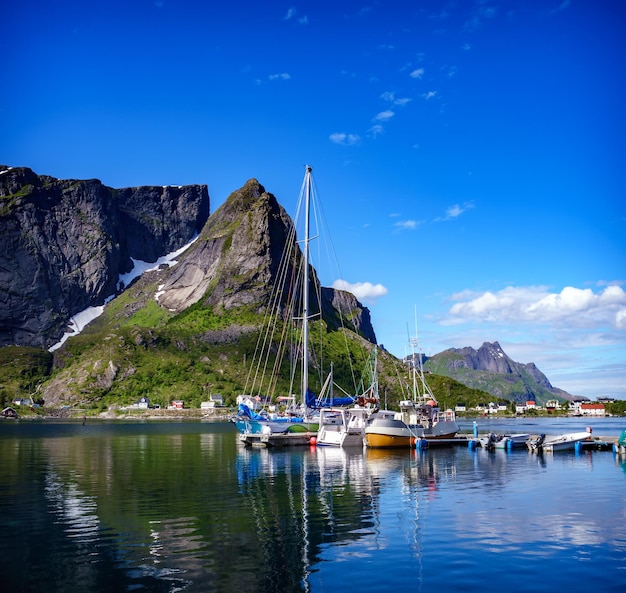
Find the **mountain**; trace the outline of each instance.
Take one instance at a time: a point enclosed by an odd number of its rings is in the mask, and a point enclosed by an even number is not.
[[[133,260],[152,261],[185,245],[203,226],[209,216],[209,198],[206,185],[175,187],[144,187],[113,189],[96,180],[61,180],[48,176],[35,174],[30,168],[0,166],[0,346],[12,344],[47,348],[61,338],[72,316],[90,306],[100,305],[119,292],[119,277],[133,268]]]
[[[211,215],[197,240],[179,259],[178,263],[163,275],[158,297],[159,304],[170,311],[179,313],[196,304],[228,311],[245,307],[257,314],[264,313],[278,280],[280,262],[287,245],[291,241],[298,257],[291,265],[291,275],[300,263],[301,254],[297,245],[292,221],[274,196],[255,179],[251,179],[240,189],[232,193],[223,205]],[[368,310],[350,293],[320,286],[315,270],[309,267],[311,288],[310,292],[311,314],[321,313],[326,324],[332,329],[346,326],[372,343],[377,343]],[[282,295],[283,303],[287,295]]]
[[[424,367],[428,371],[453,378],[468,386],[485,391],[494,397],[519,402],[534,400],[539,404],[544,404],[549,400],[571,400],[574,396],[552,385],[545,375],[532,362],[526,364],[513,361],[502,349],[497,341],[492,343],[486,342],[477,350],[470,347],[448,349],[431,357],[425,358]]]
[[[164,404],[178,396],[197,403],[205,399],[207,389],[232,396],[243,392],[248,362],[252,357],[258,331],[279,273],[281,254],[290,243],[294,248],[292,271],[303,261],[291,220],[275,197],[254,178],[232,193],[222,206],[209,216],[206,186],[175,188],[140,188],[113,190],[96,181],[60,180],[34,174],[30,169],[3,169],[0,173],[0,221],[4,241],[13,243],[13,254],[6,247],[0,257],[0,268],[6,271],[0,278],[0,326],[3,342],[45,348],[58,340],[70,316],[109,297],[103,314],[41,362],[36,351],[12,350],[2,353],[7,360],[13,351],[22,361],[31,356],[40,369],[50,365],[50,374],[37,388],[37,395],[51,405],[105,406],[131,402],[146,394]],[[353,354],[337,362],[334,373],[339,376],[361,362],[358,348],[368,354],[377,341],[368,310],[350,293],[320,286],[316,271],[310,266],[310,314],[320,313],[315,325],[324,328],[324,339],[337,351],[339,342],[350,341]],[[133,268],[132,258],[150,262],[190,242],[173,267],[164,266],[144,274],[128,286],[117,287],[118,275]],[[19,380],[30,389],[36,387],[35,373]],[[39,313],[36,321],[28,322],[27,310]],[[391,354],[381,352],[380,358],[392,360]],[[17,268],[17,280],[7,272]]]

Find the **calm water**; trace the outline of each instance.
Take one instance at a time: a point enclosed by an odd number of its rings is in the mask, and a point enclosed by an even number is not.
[[[339,590],[432,592],[463,591],[559,591],[597,593],[624,591],[626,580],[626,460],[609,452],[559,453],[536,456],[524,450],[491,452],[460,447],[422,451],[345,451],[328,449],[246,450],[238,444],[233,425],[201,422],[82,423],[12,422],[0,422],[0,571],[3,591],[52,592],[106,591],[333,592]],[[561,433],[593,426],[595,435],[617,436],[626,425],[624,417],[592,421],[581,419],[479,421],[480,431]],[[470,420],[461,424],[471,433]]]

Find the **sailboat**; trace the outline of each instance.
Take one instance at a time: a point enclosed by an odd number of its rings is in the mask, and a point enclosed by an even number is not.
[[[410,340],[412,354],[411,358],[412,374],[412,385],[413,399],[400,401],[400,411],[396,416],[397,420],[402,420],[409,428],[412,434],[418,439],[424,439],[428,440],[453,438],[459,430],[454,411],[448,410],[441,412],[439,405],[432,391],[425,378],[422,359],[422,353],[418,346],[417,327],[415,337]]]
[[[319,429],[315,443],[319,446],[350,447],[363,447],[365,443],[365,429],[368,419],[378,408],[379,403],[378,392],[377,351],[376,346],[371,353],[370,364],[371,382],[363,393],[356,400],[355,405],[348,407],[332,407],[320,409],[320,418]],[[331,397],[331,403],[336,400]]]
[[[315,273],[310,267],[310,242],[317,237],[310,234],[313,191],[312,168],[307,164],[297,212],[304,218],[303,241],[296,241],[294,224],[293,232],[286,244],[272,301],[268,307],[268,320],[265,333],[260,336],[258,348],[260,352],[250,370],[251,393],[264,384],[263,389],[275,388],[280,367],[287,352],[291,353],[289,374],[290,382],[289,394],[278,399],[292,400],[291,405],[282,413],[254,410],[244,404],[240,404],[237,414],[231,419],[238,427],[240,441],[249,446],[270,446],[309,445],[317,436],[320,420],[320,409],[324,406],[323,395],[329,388],[332,395],[332,368],[317,397],[309,387],[309,324],[312,319],[321,316],[321,301],[318,309],[310,303],[310,276]],[[331,405],[353,404],[357,397],[333,398],[331,394]],[[288,335],[297,336],[297,344],[290,349],[284,344]],[[279,318],[286,322],[282,330],[276,326]],[[301,259],[295,252],[297,243],[301,245]],[[281,335],[279,346],[272,340],[275,335]],[[263,378],[270,374],[269,383]],[[294,328],[296,324],[302,328],[298,331]],[[297,390],[298,394],[294,396],[291,392]],[[269,351],[274,360],[270,362]]]

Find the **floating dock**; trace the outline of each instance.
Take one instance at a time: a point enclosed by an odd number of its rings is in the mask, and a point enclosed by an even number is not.
[[[313,433],[302,432],[288,433],[271,433],[267,434],[261,433],[246,433],[239,434],[239,440],[246,446],[259,448],[272,447],[281,447],[308,446],[312,444],[311,439],[316,435]]]
[[[612,451],[618,454],[626,454],[626,447],[620,445],[616,440],[612,440],[608,437],[602,437],[581,441],[574,443],[572,448],[568,450],[577,452],[584,451],[590,451],[594,450],[599,451]],[[471,437],[466,439],[468,446],[473,449],[477,447],[481,447],[480,439],[476,437]],[[514,449],[526,448],[516,445]],[[509,450],[511,447],[504,447],[503,450]]]
[[[456,446],[460,445],[464,446],[468,446],[469,442],[474,438],[466,436],[457,436],[450,438],[417,438],[415,447],[419,449],[426,449],[434,447]]]
[[[288,433],[265,434],[261,433],[243,433],[239,435],[239,439],[245,446],[258,448],[273,447],[311,446],[315,444],[316,434],[306,432]],[[462,435],[451,438],[429,439],[417,439],[415,448],[424,450],[437,447],[465,446],[471,449],[482,446],[478,437]],[[611,441],[608,436],[575,443],[574,451],[611,451],[619,455],[626,455],[626,445],[621,443],[616,439]],[[516,445],[515,449],[523,448]]]

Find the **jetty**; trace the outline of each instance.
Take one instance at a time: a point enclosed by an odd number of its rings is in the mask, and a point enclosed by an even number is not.
[[[308,446],[314,444],[311,439],[315,437],[315,434],[306,432],[264,433],[258,433],[244,432],[239,435],[239,441],[249,447],[261,448],[272,447],[281,447]]]

